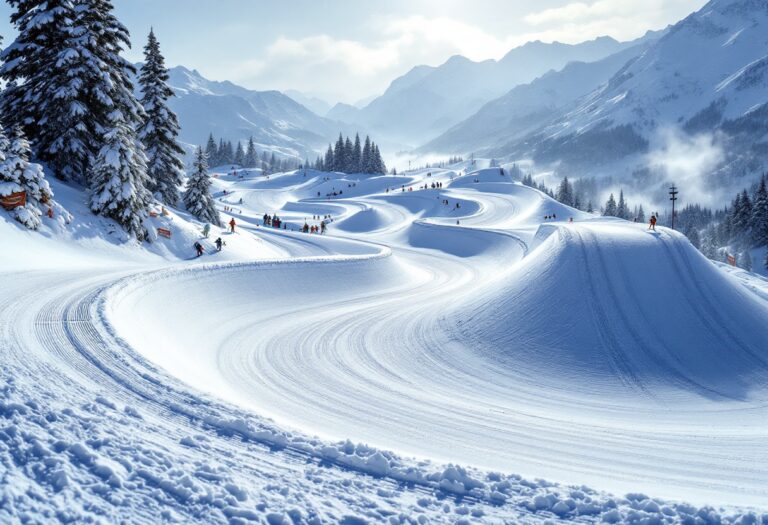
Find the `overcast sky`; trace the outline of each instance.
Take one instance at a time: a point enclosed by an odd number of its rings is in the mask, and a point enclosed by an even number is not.
[[[206,77],[217,80],[229,80],[254,89],[294,89],[322,97],[329,102],[352,102],[383,92],[391,81],[417,64],[438,65],[456,53],[477,60],[502,57],[509,49],[534,39],[575,43],[607,34],[621,41],[641,36],[647,29],[661,29],[705,5],[705,0],[450,0],[275,0],[114,0],[117,15],[131,31],[134,47],[126,56],[135,61],[142,60],[141,50],[150,26],[154,26],[168,65],[182,65],[199,70]],[[15,34],[7,19],[11,10],[4,1],[0,4],[0,31],[6,45]]]

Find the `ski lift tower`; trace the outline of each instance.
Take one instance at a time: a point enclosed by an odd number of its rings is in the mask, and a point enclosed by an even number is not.
[[[669,194],[670,196],[670,200],[672,203],[672,211],[671,228],[674,229],[675,227],[675,201],[678,200],[677,195],[679,193],[676,186],[673,184],[670,188]]]

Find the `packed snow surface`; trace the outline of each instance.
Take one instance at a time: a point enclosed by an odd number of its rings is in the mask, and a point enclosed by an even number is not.
[[[559,518],[584,522],[768,523],[768,346],[768,288],[759,277],[713,265],[675,231],[573,211],[493,168],[476,171],[463,164],[444,169],[374,177],[298,171],[266,177],[257,172],[220,170],[212,186],[225,223],[235,218],[235,234],[213,227],[203,258],[191,259],[202,226],[174,209],[151,220],[173,231],[172,239],[158,238],[146,249],[101,239],[108,226],[91,217],[74,221],[72,230],[29,233],[3,218],[0,234],[19,250],[0,254],[0,340],[2,352],[0,402],[0,521],[266,522],[542,522]],[[77,194],[63,186],[55,190],[77,218]],[[299,232],[304,223],[317,225],[328,215],[326,235]],[[263,215],[279,215],[285,228],[264,226]],[[227,242],[220,254],[212,246],[216,236]]]

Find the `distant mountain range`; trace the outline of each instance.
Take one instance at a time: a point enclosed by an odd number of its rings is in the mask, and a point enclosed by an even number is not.
[[[462,56],[454,56],[439,66],[418,66],[393,81],[385,92],[361,109],[338,103],[328,114],[329,118],[361,125],[391,139],[416,146],[434,138],[474,113],[486,103],[502,95],[517,85],[526,83],[551,70],[559,70],[572,60],[590,62],[599,60],[633,45],[633,42],[621,43],[609,37],[600,38],[575,45],[534,41],[513,49],[499,60],[472,61]]]
[[[467,152],[487,149],[491,146],[521,138],[539,129],[566,109],[570,108],[577,99],[593,91],[606,82],[631,59],[645,51],[653,40],[649,39],[594,62],[571,62],[560,71],[550,71],[529,83],[516,86],[504,95],[483,105],[477,112],[418,149],[420,153],[441,152]]]
[[[169,69],[170,84],[177,96],[168,101],[171,109],[177,113],[181,127],[180,141],[190,145],[204,144],[210,134],[230,140],[245,140],[253,135],[259,149],[273,150],[287,156],[312,159],[342,132],[346,134],[354,134],[354,127],[319,116],[292,98],[278,91],[256,91],[247,89],[227,81],[221,82],[208,80],[195,70],[179,66]]]

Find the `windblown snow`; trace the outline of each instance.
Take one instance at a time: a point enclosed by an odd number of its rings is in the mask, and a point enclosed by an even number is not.
[[[498,169],[458,166],[373,177],[298,171],[264,177],[258,171],[219,169],[212,188],[224,221],[236,220],[235,234],[216,227],[202,240],[202,226],[181,210],[151,218],[151,226],[171,229],[172,239],[158,237],[146,248],[124,244],[110,222],[88,214],[74,191],[58,183],[55,193],[76,218],[71,225],[29,234],[3,215],[0,261],[0,522],[240,523],[544,523],[560,519],[585,523],[768,523],[768,287],[759,277],[718,267],[704,258],[677,232],[578,212],[514,181]],[[326,235],[299,232],[305,221],[312,227],[329,215]],[[263,215],[279,215],[285,228],[264,226]],[[205,256],[193,260],[196,239],[206,247]],[[212,244],[218,236],[226,242],[221,253]]]

